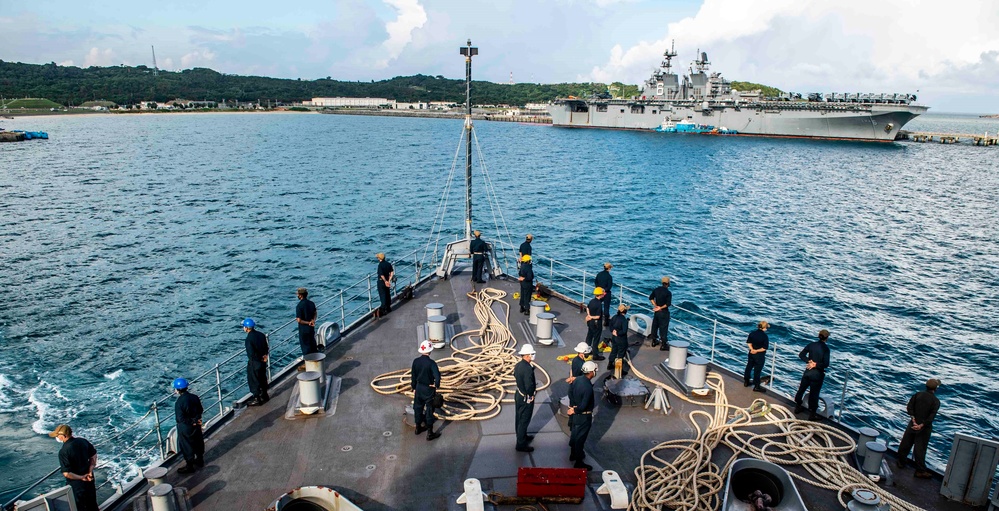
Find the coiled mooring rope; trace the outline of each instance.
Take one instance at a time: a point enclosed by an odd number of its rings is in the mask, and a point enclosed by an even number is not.
[[[669,386],[642,374],[628,361],[634,375],[645,382],[662,388],[680,399],[694,404],[714,407],[713,413],[701,410],[692,411],[689,416],[696,433],[695,438],[662,442],[642,455],[640,464],[635,470],[637,484],[629,507],[629,511],[671,509],[678,511],[714,511],[721,505],[725,479],[732,464],[740,454],[782,465],[797,465],[803,467],[808,476],[787,472],[800,481],[817,487],[837,491],[840,504],[846,507],[846,498],[854,489],[864,488],[875,493],[894,510],[923,511],[919,507],[900,499],[874,484],[863,474],[848,464],[845,457],[855,449],[855,441],[837,428],[819,423],[799,420],[785,406],[768,404],[762,399],[755,400],[747,409],[730,405],[724,391],[724,381],[718,373],[709,372],[706,384],[714,393],[714,403],[705,403],[693,400]],[[722,444],[735,452],[721,467],[711,461],[713,450]]]
[[[492,288],[486,288],[481,291],[468,293],[468,297],[474,300],[473,312],[481,326],[477,329],[460,332],[451,339],[450,346],[453,351],[451,356],[437,361],[441,374],[441,388],[437,390],[444,396],[444,413],[439,418],[451,420],[484,420],[497,416],[501,410],[502,403],[513,403],[513,396],[507,396],[516,390],[516,383],[513,376],[514,367],[521,358],[516,354],[517,341],[508,327],[509,305],[502,300],[508,293]],[[410,386],[411,375],[409,369],[401,369],[376,376],[370,384],[373,389],[382,395],[403,394],[411,398],[415,395]],[[542,367],[534,365],[543,378],[539,378],[538,391],[546,388],[551,384],[550,376]],[[504,318],[498,317],[493,309],[495,303],[500,304],[504,312]],[[457,348],[458,340],[467,337],[468,347]]]

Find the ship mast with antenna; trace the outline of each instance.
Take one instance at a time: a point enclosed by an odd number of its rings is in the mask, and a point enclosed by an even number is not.
[[[466,157],[466,207],[465,230],[465,239],[471,239],[472,209],[472,110],[470,98],[471,74],[472,57],[478,54],[478,47],[472,47],[469,39],[466,46],[460,48],[460,54],[465,56],[466,64],[466,115],[465,119]]]

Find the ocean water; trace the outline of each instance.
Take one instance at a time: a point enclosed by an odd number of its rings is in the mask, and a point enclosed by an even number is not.
[[[50,140],[0,145],[0,481],[0,491],[25,485],[54,467],[58,445],[43,434],[60,422],[70,422],[80,435],[97,442],[142,416],[175,376],[198,374],[243,345],[238,320],[251,315],[267,330],[293,318],[296,287],[307,286],[317,303],[374,268],[374,253],[402,254],[424,246],[462,132],[462,121],[302,114],[196,114],[178,115],[39,117],[4,121],[4,128],[49,131]],[[846,420],[855,425],[872,424],[898,439],[905,425],[905,402],[930,376],[942,379],[941,408],[933,435],[931,462],[942,467],[955,431],[993,437],[999,426],[994,410],[999,404],[999,358],[994,357],[999,314],[998,148],[912,143],[880,144],[556,129],[549,126],[478,122],[475,130],[514,243],[533,232],[535,251],[596,272],[603,261],[613,261],[615,280],[648,292],[663,274],[673,276],[674,303],[749,333],[760,318],[771,322],[771,340],[780,343],[777,390],[793,392],[802,367],[792,357],[824,327],[831,331],[832,364],[826,389],[838,398],[841,382],[849,380]],[[972,117],[925,115],[907,126],[907,130],[996,132],[999,122]],[[476,227],[495,240],[495,229],[476,169]],[[725,331],[719,339],[737,365],[743,356],[745,334]],[[450,231],[460,232],[463,192],[457,187],[450,199]],[[702,346],[711,340],[679,324],[673,334]]]

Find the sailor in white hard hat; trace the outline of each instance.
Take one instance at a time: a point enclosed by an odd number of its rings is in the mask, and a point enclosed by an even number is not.
[[[592,416],[594,405],[594,397],[592,381],[596,374],[597,366],[594,361],[586,361],[581,368],[586,378],[576,378],[569,388],[569,405],[568,413],[570,417],[570,461],[575,461],[574,468],[582,468],[591,471],[593,467],[583,462],[585,457],[584,446],[592,424]]]
[[[527,434],[527,429],[530,423],[534,408],[534,402],[537,388],[534,369],[532,362],[536,352],[533,346],[525,343],[518,352],[522,359],[515,366],[514,374],[517,387],[515,395],[515,427],[517,443],[516,450],[523,452],[531,452],[535,449],[529,445],[535,436]]]
[[[428,431],[427,440],[430,441],[439,437],[442,433],[434,432],[433,427],[435,420],[434,411],[432,403],[433,398],[441,384],[441,376],[437,363],[428,356],[433,350],[433,344],[428,340],[424,340],[417,349],[421,355],[413,361],[411,369],[411,387],[414,391],[414,421],[416,425],[416,435]]]
[[[577,352],[577,356],[572,359],[570,373],[570,377],[565,381],[571,384],[577,377],[583,375],[582,367],[586,359],[586,355],[591,352],[591,347],[584,341],[580,341],[573,350]]]

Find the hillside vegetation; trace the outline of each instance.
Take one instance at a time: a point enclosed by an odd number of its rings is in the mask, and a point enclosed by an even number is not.
[[[0,103],[0,106],[11,109],[19,108],[32,109],[38,109],[61,108],[61,105],[48,99],[42,98],[24,98],[20,99],[6,100],[6,103]]]

